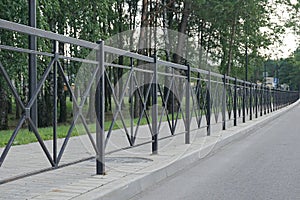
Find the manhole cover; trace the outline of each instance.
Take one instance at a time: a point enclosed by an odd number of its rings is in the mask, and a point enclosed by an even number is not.
[[[139,157],[106,157],[106,162],[113,163],[145,163],[153,161],[150,159]]]

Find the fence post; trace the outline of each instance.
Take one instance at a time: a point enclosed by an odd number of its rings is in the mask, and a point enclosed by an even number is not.
[[[265,97],[265,101],[266,105],[265,103],[266,113],[264,114],[268,114],[269,104],[268,95],[269,97],[269,91],[267,87],[265,88],[266,90]]]
[[[158,148],[158,127],[157,120],[158,114],[157,95],[157,55],[155,52],[154,59],[154,71],[153,75],[152,92],[152,132],[152,154],[157,154]]]
[[[186,85],[186,116],[185,133],[185,144],[189,144],[190,142],[190,97],[191,93],[190,88],[190,74],[191,76],[190,66],[191,65],[187,64],[187,69],[186,74],[187,78]]]
[[[281,103],[279,104],[281,104],[280,108],[283,108],[284,102],[284,97],[282,96],[284,96],[282,91],[280,91],[280,99]]]
[[[133,104],[134,98],[133,99],[134,91],[134,83],[133,79],[134,75],[133,72],[134,74],[134,62],[132,57],[130,57],[130,67],[131,77],[129,77],[130,79],[129,91],[130,97],[129,96],[130,106],[130,114],[131,118],[130,123],[130,127],[131,139],[133,145],[135,141],[134,134],[134,108]]]
[[[243,106],[242,110],[243,108],[242,113],[243,114],[242,119],[243,123],[247,122],[246,121],[246,93],[245,95],[246,91],[246,83],[244,80],[243,87],[243,98],[242,105],[243,103],[242,108]]]
[[[279,108],[279,93],[277,89],[276,94],[276,110],[280,109]]]
[[[275,103],[274,105],[275,97],[274,99],[275,93],[275,89],[272,89],[271,94],[271,112],[274,112],[275,110],[275,105],[274,107]]]
[[[260,116],[263,116],[263,85],[261,85],[260,90]]]
[[[258,118],[258,85],[256,82],[255,89],[255,118]]]
[[[282,104],[281,108],[283,108],[285,105],[285,97],[284,92],[281,91],[281,96]]]
[[[104,175],[105,173],[105,142],[104,144],[105,136],[105,129],[104,125],[105,117],[105,104],[104,106],[105,100],[105,81],[104,50],[104,41],[98,41],[97,44],[98,44],[98,48],[96,52],[96,58],[98,62],[98,69],[96,81],[97,85],[96,93],[95,98],[95,104],[97,120],[96,127],[96,144],[97,148],[96,165],[96,174],[100,175]]]
[[[267,93],[267,113],[269,114],[270,113],[271,105],[271,96],[270,92],[271,92],[270,88],[268,88]]]
[[[250,99],[249,97],[250,101],[249,99],[250,103],[249,101],[250,113],[250,120],[254,119],[253,118],[253,99],[252,88],[252,84],[251,82],[249,87],[250,93]]]
[[[264,115],[268,114],[267,113],[267,93],[266,95],[267,92],[266,87],[263,87],[263,95],[264,93],[263,97],[264,109]]]
[[[57,86],[57,64],[59,53],[59,45],[58,41],[53,41],[53,47],[55,59],[56,59],[54,64],[53,67],[53,162],[55,163],[55,167],[57,167],[58,163],[57,162]]]
[[[207,94],[206,96],[207,112],[206,121],[207,119],[207,136],[210,136],[211,132],[211,72],[209,69],[208,78]]]
[[[281,93],[282,92],[278,91],[278,109],[282,108],[281,107]]]
[[[277,89],[274,89],[274,95],[273,93],[274,99],[273,101],[274,105],[274,111],[278,110],[277,109]]]
[[[278,106],[277,106],[279,110],[281,107],[281,92],[279,91],[277,92],[278,98],[277,96],[278,100]]]
[[[281,91],[278,91],[278,109],[282,108],[281,107],[281,101],[282,103],[281,98]]]
[[[225,130],[226,128],[226,76],[224,73],[223,78],[223,94],[222,98],[223,96],[222,101],[222,129]]]
[[[237,79],[235,76],[234,87],[234,101],[233,105],[234,103],[233,107],[234,121],[234,126],[237,126]]]

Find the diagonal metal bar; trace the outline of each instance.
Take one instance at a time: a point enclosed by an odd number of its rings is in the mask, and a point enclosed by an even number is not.
[[[96,80],[96,76],[99,70],[99,69],[97,66],[93,73],[93,75],[90,81],[89,80],[88,86],[83,95],[81,101],[79,105],[81,108],[84,105],[86,101],[88,96],[89,96],[90,91],[93,85],[95,80]]]
[[[159,124],[158,129],[159,131],[162,123],[162,120],[163,116],[166,112],[167,120],[170,128],[171,126],[169,116],[167,112],[167,103],[169,96],[171,92],[171,90],[169,89],[168,90],[166,95],[164,96],[162,92],[160,84],[158,84],[158,90],[159,90],[162,102],[162,106],[163,106],[162,110]],[[172,80],[170,83],[170,86],[167,88],[169,88],[172,86],[173,82]]]
[[[71,134],[79,117],[79,110],[75,115],[74,119],[73,120],[66,136],[64,140],[59,153],[57,157],[57,163],[58,165],[62,157],[66,147],[71,136]]]
[[[118,115],[119,104],[115,94],[115,92],[113,88],[112,84],[108,77],[106,71],[105,74],[107,78],[107,83],[108,83],[111,90],[111,93],[117,107],[117,110],[113,116],[112,122],[108,130],[108,132],[107,136],[105,140],[105,148],[108,143],[109,139],[111,135],[112,130],[115,123],[116,119]]]
[[[201,85],[201,81],[200,77],[197,81],[196,90],[195,92],[196,103],[198,106],[198,110],[195,109],[195,113],[197,114],[194,114],[198,116],[197,121],[198,128],[200,128],[203,116],[204,114],[205,116],[205,109],[202,109],[202,107],[205,107],[206,103],[205,101],[201,101],[201,97],[203,99],[207,98],[203,94]],[[201,102],[203,103],[203,106],[201,106]]]
[[[205,115],[207,115],[207,111],[206,107],[208,106],[207,97],[208,99],[207,95],[208,97],[209,93],[208,81],[204,82],[207,84],[203,87],[202,91],[203,89],[203,92],[201,94],[202,97],[204,102],[203,105],[203,110],[202,108],[203,112],[201,112]]]
[[[166,96],[163,96],[160,85],[159,88],[159,90],[162,98],[163,108],[162,113],[160,119],[160,124],[158,129],[160,129],[161,123],[162,123],[162,119],[164,112],[166,112],[167,120],[169,128],[172,134],[172,126],[171,121],[169,115],[169,111],[167,109],[168,101],[171,93],[171,89],[169,88],[172,88],[174,83],[174,78],[172,78],[170,82],[170,86],[168,87],[168,91]]]
[[[28,108],[31,108],[34,103],[35,102],[39,92],[40,92],[41,89],[48,76],[51,71],[53,65],[56,61],[56,58],[52,58],[52,59],[49,64],[42,77],[42,78],[39,82],[36,89],[35,89],[33,94],[34,94],[31,98],[27,105]]]
[[[118,103],[118,107],[119,113],[121,120],[122,123],[125,131],[126,133],[127,138],[131,146],[133,146],[133,144],[128,130],[126,126],[125,120],[123,114],[121,110],[122,103],[121,103],[124,99],[125,95],[125,91],[127,90],[124,89],[121,95],[120,100]],[[131,77],[133,73],[133,71],[130,71],[128,79],[126,80],[125,87],[126,88],[128,87],[130,80]],[[108,76],[107,77],[108,79]]]
[[[3,163],[10,149],[13,144],[14,140],[18,133],[24,123],[26,118],[25,113],[20,120],[16,128],[10,138],[2,154],[1,153],[0,162],[0,168]]]
[[[163,101],[165,109],[168,111],[167,116],[167,120],[169,127],[170,130],[173,135],[172,129],[172,125],[173,126],[171,123],[170,117],[169,115],[169,111],[167,109],[168,101],[170,97],[171,91],[170,87],[171,88],[173,88],[174,81],[174,77],[172,77],[168,91],[167,96],[163,98],[165,98],[165,101]],[[173,119],[173,112],[172,114],[172,121]],[[161,115],[161,119],[162,121],[162,117]],[[174,95],[173,93],[172,95]]]
[[[120,101],[117,98],[111,82],[108,77],[107,71],[106,73],[105,71],[106,78],[107,76],[107,81],[109,85],[112,92],[112,95],[116,105],[117,109],[113,117],[112,122],[109,128],[107,138],[106,136],[105,144],[105,148],[108,143],[109,139],[111,135],[112,129],[114,126],[117,118],[120,114],[122,124],[126,133],[127,138],[131,146],[133,145],[130,134],[129,133],[126,126],[124,118],[121,112],[121,104],[120,102],[122,102],[124,98],[125,94],[125,90],[122,92],[121,96]],[[133,72],[130,72],[129,77],[126,81],[125,86],[125,88],[128,86],[130,77],[132,73]]]
[[[206,101],[203,101],[203,105],[201,108],[201,98],[204,99],[206,99],[206,96],[203,96],[207,93],[205,91],[203,94],[203,90],[201,86],[201,76],[199,73],[198,76],[199,77],[197,81],[196,92],[197,96],[196,99],[197,97],[198,111],[198,116],[199,116],[197,121],[198,127],[199,128],[200,128],[203,116],[203,114],[206,115],[205,113],[205,109],[202,108],[206,106]]]
[[[90,133],[86,122],[83,116],[82,117],[81,109],[84,104],[86,101],[88,93],[89,93],[95,79],[96,75],[98,71],[98,66],[93,73],[92,79],[91,79],[80,103],[80,105],[78,105],[78,103],[76,99],[76,97],[68,81],[66,76],[64,75],[64,71],[60,62],[59,61],[57,62],[59,67],[58,69],[63,78],[65,83],[66,83],[67,87],[70,92],[72,96],[73,104],[77,109],[77,111],[75,114],[76,117],[74,119],[69,129],[65,139],[62,146],[61,146],[59,154],[57,160],[57,164],[59,163],[61,159],[66,147],[72,132],[77,121],[79,117],[80,117],[83,123],[85,129],[96,153],[97,153],[97,149],[94,141]]]
[[[82,114],[80,114],[80,118],[84,126],[86,132],[92,145],[94,149],[96,154],[97,154],[98,150],[96,146],[96,144],[91,134],[86,121]]]
[[[76,97],[68,81],[66,76],[64,75],[64,71],[60,62],[58,60],[57,64],[58,62],[58,70],[62,76],[66,85],[72,96],[73,105],[74,103],[76,107],[79,108],[78,103],[76,99]]]
[[[173,129],[174,125],[174,111],[175,113],[174,109],[174,105],[175,103],[174,99],[175,95],[174,93],[175,81],[171,88],[172,92],[173,90],[171,98],[172,102],[170,103],[172,104],[171,107],[171,111],[172,125],[170,131],[171,129],[171,134],[174,135],[174,127]],[[174,68],[172,68],[172,76],[173,74],[172,79],[176,80],[175,79],[174,72]]]
[[[138,129],[140,125],[142,117],[145,115],[151,134],[153,134],[151,125],[150,124],[150,120],[148,115],[146,111],[146,105],[147,107],[146,103],[148,102],[144,102],[143,99],[143,98],[139,89],[138,87],[138,93],[140,100],[143,105],[143,108],[138,120],[137,125],[135,132],[134,138],[135,136],[136,138],[138,131]],[[149,85],[148,90],[146,93],[145,99],[148,99],[150,93],[151,87],[151,85]],[[152,79],[153,81],[153,78]]]
[[[27,119],[31,126],[32,130],[34,133],[37,139],[45,154],[53,168],[55,165],[55,163],[52,158],[48,150],[43,141],[43,140],[38,132],[37,128],[36,127],[31,118],[27,118]]]
[[[0,60],[0,68],[1,72],[3,75],[8,85],[14,96],[23,110],[25,110],[25,107],[17,91],[13,85],[9,77],[9,76],[6,71],[1,62]]]
[[[229,119],[231,119],[233,107],[233,103],[232,99],[233,101],[232,86],[230,85],[230,81],[227,86],[227,93],[228,99],[227,110]]]
[[[141,92],[139,87],[137,87],[137,90],[139,97],[140,100],[143,105],[143,109],[139,118],[138,121],[134,136],[134,138],[136,138],[140,124],[142,118],[145,113],[145,116],[149,127],[149,129],[151,133],[151,135],[153,135],[152,126],[151,128],[149,117],[147,113],[146,112],[146,102],[143,101],[143,96],[142,98]],[[148,99],[148,97],[150,93],[151,88],[151,84],[149,84],[148,91],[146,93],[145,99]],[[134,76],[136,85],[138,85],[138,83],[136,77]],[[153,82],[153,77],[155,76],[152,76],[151,82]]]
[[[98,67],[93,71],[93,75],[90,81],[89,82],[88,86],[84,93],[82,100],[79,106],[76,98],[76,97],[65,75],[64,76],[64,71],[60,62],[58,60],[59,71],[61,74],[63,78],[65,83],[66,83],[67,87],[71,93],[73,101],[73,102],[78,110],[77,113],[80,117],[83,123],[85,130],[96,153],[97,153],[97,148],[94,140],[88,128],[88,126],[85,119],[82,115],[81,110],[80,108],[83,106],[87,99],[87,97],[96,78],[97,73],[99,69]],[[65,148],[68,142],[68,140],[65,140],[63,145],[61,148],[61,151],[59,157],[60,157],[59,160],[60,160],[64,151],[62,148]],[[67,134],[68,135],[72,132],[70,128]],[[74,123],[74,125],[77,121],[77,120]]]
[[[222,110],[221,111],[222,104],[222,100],[221,100],[224,94],[222,93],[224,93],[223,89],[221,93],[219,90],[219,88],[222,86],[220,86],[222,82],[219,82],[215,84],[217,84],[216,94],[216,98],[214,99],[217,99],[215,105],[216,103],[215,108],[216,106],[215,111],[215,119],[216,123],[218,123],[220,114],[221,114]]]
[[[216,124],[217,122],[218,124],[219,114],[220,109],[219,111],[220,101],[219,102],[220,95],[218,90],[219,84],[220,83],[216,83],[215,82],[216,86],[214,90],[214,94],[213,96],[215,97],[212,97],[212,109],[214,112],[215,120]]]
[[[124,92],[122,92],[120,100],[117,99],[115,92],[113,89],[113,87],[111,81],[109,80],[107,72],[105,72],[106,78],[107,76],[107,81],[109,85],[112,92],[112,95],[116,105],[117,109],[114,115],[114,117],[112,121],[113,122],[110,127],[108,132],[110,133],[112,131],[112,127],[114,126],[115,121],[118,116],[118,114],[120,114],[122,123],[123,123],[124,129],[128,130],[126,128],[126,126],[124,120],[124,118],[121,112],[121,103],[119,102],[122,102],[124,98],[125,94],[125,90],[122,91]],[[128,85],[129,83],[129,79],[131,78],[128,78],[125,84],[125,89]],[[128,134],[127,134],[129,138],[130,138]],[[130,75],[128,76],[131,76],[131,72]],[[128,133],[128,131],[125,132]],[[129,140],[130,142],[130,139]]]
[[[162,102],[162,110],[160,119],[158,123],[159,123],[158,128],[158,130],[160,130],[162,122],[163,117],[166,113],[167,120],[169,118],[168,115],[168,113],[166,109],[166,103],[165,103],[163,94],[161,88],[161,87],[158,83],[158,91],[160,94]]]
[[[192,92],[191,91],[192,103],[192,109],[190,118],[191,118],[190,120],[192,121],[193,116],[193,112],[195,114],[196,122],[198,122],[199,117],[198,113],[199,105],[197,99],[196,94],[195,94]],[[192,91],[192,88],[190,86],[190,90]]]
[[[172,126],[173,130],[172,132],[174,135],[176,128],[179,117],[179,113],[183,114],[182,115],[182,118],[185,124],[185,122],[184,113],[181,107],[182,101],[183,101],[183,97],[185,92],[184,88],[182,93],[179,93],[178,89],[174,84],[174,89],[177,94],[179,94],[180,100],[179,98],[178,104],[178,108],[176,112],[175,122],[173,128]]]

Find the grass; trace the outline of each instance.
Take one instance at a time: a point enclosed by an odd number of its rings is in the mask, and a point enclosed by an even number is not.
[[[36,138],[34,133],[29,131],[28,128],[22,128],[18,133],[13,143],[13,145],[29,144],[30,143],[37,142],[37,138]],[[52,127],[49,127],[45,128],[38,128],[39,133],[43,140],[52,140],[53,138],[53,129]],[[13,130],[3,130],[5,131],[0,131],[0,147],[2,147],[6,146],[13,132]],[[57,126],[57,137],[60,138],[65,138],[69,130],[70,126],[71,125],[61,125]],[[86,134],[86,132],[82,123],[78,123],[73,130],[71,136],[77,136],[81,135]],[[121,120],[116,120],[116,121],[112,129],[113,130],[120,129],[124,128],[122,123]],[[88,124],[89,131],[92,133],[96,133],[96,127],[95,123],[91,123],[93,124]],[[106,132],[110,127],[112,122],[110,121],[106,121],[104,125]],[[145,125],[148,123],[145,116],[140,120],[140,125]],[[124,121],[127,128],[130,127],[130,123],[131,125],[130,119],[125,119]],[[137,117],[134,121],[133,126],[137,126],[138,121]],[[164,114],[162,121],[167,121],[167,116],[165,115]],[[178,118],[181,118],[181,115],[179,114]],[[149,118],[151,124],[151,117],[150,119]],[[169,117],[171,117],[170,113]],[[158,120],[160,119],[159,117]]]
[[[18,121],[15,117],[15,109],[16,111],[15,103],[13,103],[12,114],[9,114],[8,119],[9,117],[9,124],[10,130],[0,130],[0,147],[5,147],[7,144],[14,130],[18,123]],[[26,123],[19,131],[12,145],[19,145],[32,143],[38,141],[34,133],[29,131]],[[71,115],[70,115],[73,111],[73,103],[67,97],[67,112],[68,114],[67,123],[63,124],[59,124],[57,127],[57,138],[65,138],[69,130],[72,119]],[[38,128],[38,132],[43,140],[53,140],[53,127],[47,127],[45,128]],[[82,135],[87,133],[81,123],[77,123],[75,127],[72,131],[71,136],[77,136]],[[109,130],[112,122],[112,116],[111,112],[106,114],[105,131]],[[114,130],[119,129],[124,129],[123,125],[119,117],[118,117],[112,129]],[[92,124],[88,124],[89,131],[92,133],[96,133],[96,127],[95,123],[90,123]],[[145,114],[140,122],[140,125],[145,125],[148,123],[146,119]],[[130,119],[126,119],[126,115],[124,121],[127,128],[131,125]],[[129,106],[128,101],[128,97],[125,97],[124,100],[126,108]],[[133,125],[137,127],[138,119],[134,119]],[[167,121],[167,117],[165,113],[161,121]],[[151,124],[151,111],[147,111],[149,118]],[[158,98],[158,105],[162,105],[161,98]],[[112,110],[115,110],[115,105],[113,102],[112,106]],[[159,111],[158,121],[160,119],[160,111]],[[179,114],[178,118],[182,118],[181,114]],[[87,109],[86,105],[83,109]],[[174,113],[175,118],[177,113]],[[171,114],[169,116],[171,119]],[[59,113],[59,107],[58,110]]]
[[[27,127],[21,129],[14,140],[13,145],[18,145],[32,143],[37,141],[36,137],[34,133],[29,131]],[[15,118],[13,114],[10,114],[9,119],[11,130],[0,131],[0,147],[6,146],[13,132],[13,130],[16,126],[18,121],[13,118]],[[65,138],[70,128],[70,123],[73,117],[69,116],[67,120],[69,124],[61,124],[57,126],[57,138]],[[46,128],[38,128],[39,133],[43,140],[53,140],[53,127],[48,127]],[[81,123],[77,123],[75,127],[72,131],[71,136],[77,136],[81,135],[86,134],[84,127]],[[106,113],[105,131],[108,131],[111,125],[112,117],[112,113]],[[112,130],[120,129],[124,129],[123,125],[121,121],[118,116],[118,119],[114,125]],[[72,102],[68,98],[67,103],[67,111],[68,115],[73,112]],[[89,131],[92,133],[96,133],[96,127],[95,123],[90,123],[92,124],[88,124]],[[148,123],[145,116],[140,120],[140,125],[145,125]],[[131,125],[130,119],[126,119],[126,115],[124,121],[127,128]],[[126,108],[128,108],[129,104],[127,104],[128,98],[125,97],[124,101],[126,105]],[[167,121],[167,117],[165,113],[161,121]],[[137,126],[138,119],[134,119],[134,126]],[[151,114],[148,113],[152,111],[147,111],[149,118],[151,124]],[[161,107],[162,101],[161,103],[161,98],[158,98],[158,103]],[[159,113],[158,120],[160,120],[161,114],[159,108]],[[179,119],[183,117],[180,113],[178,116]],[[185,99],[183,99],[182,102],[183,106],[185,103]],[[112,110],[115,110],[115,106],[113,103]],[[13,107],[13,113],[15,113],[15,108]],[[175,118],[177,113],[174,113]],[[170,119],[172,114],[169,114]],[[86,107],[83,108],[86,109]]]
[[[37,142],[37,140],[34,133],[29,131],[27,128],[24,128],[20,130],[13,143],[13,145],[17,145],[26,144],[34,142]],[[48,140],[52,139],[53,135],[53,129],[52,127],[48,127],[46,128],[39,128],[38,130],[43,140]],[[9,140],[9,139],[11,136],[13,131],[11,130],[0,131],[0,147],[2,147],[6,145]],[[61,125],[57,127],[57,133],[59,138],[61,138],[65,137],[67,133],[70,126],[65,125]],[[74,136],[79,135],[76,129],[72,131],[72,135]]]

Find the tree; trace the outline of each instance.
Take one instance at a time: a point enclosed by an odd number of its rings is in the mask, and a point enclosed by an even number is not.
[[[0,50],[0,61],[2,65],[8,74],[15,84],[20,95],[22,100],[25,100],[26,93],[21,86],[25,86],[26,85],[22,82],[22,78],[25,82],[27,75],[27,56],[19,53],[2,50]],[[0,10],[1,8],[0,18],[11,21],[20,23],[27,24],[27,17],[23,14],[28,12],[27,4],[28,3],[20,0],[16,0],[13,4],[10,1],[4,0],[0,2]],[[12,105],[12,96],[7,86],[1,73],[0,74],[0,130],[8,129],[8,113],[10,105]],[[19,47],[23,48],[26,46],[28,39],[27,37],[21,34],[15,33],[14,36],[11,32],[4,30],[0,30],[0,41],[2,45],[9,45],[13,46],[16,45]],[[18,112],[15,116],[19,117]],[[16,111],[19,112],[19,110]]]
[[[94,42],[100,39],[104,40],[118,33],[140,27],[156,26],[179,31],[179,35],[174,37],[175,41],[170,41],[172,35],[169,31],[165,31],[166,50],[161,57],[169,61],[184,64],[186,55],[198,54],[199,60],[203,60],[204,55],[210,56],[213,61],[219,64],[219,72],[244,79],[245,52],[246,48],[249,59],[249,77],[253,80],[259,78],[263,61],[260,50],[279,40],[279,36],[284,32],[285,27],[293,27],[298,32],[298,23],[300,3],[293,4],[288,0],[277,0],[271,4],[269,0],[238,1],[228,0],[152,0],[105,0],[101,1],[93,0],[84,1],[72,0],[56,0],[50,1],[42,0],[38,2],[38,28],[47,30],[77,38]],[[28,81],[27,62],[27,55],[4,51],[0,51],[0,57],[1,61],[14,83],[24,102],[26,102]],[[133,33],[129,39],[123,38],[118,38],[118,48],[129,45],[131,50],[151,57],[155,51],[155,29],[142,29],[138,47],[133,47],[134,42]],[[1,0],[0,5],[1,10],[0,18],[20,23],[27,24],[28,12],[27,2],[19,0]],[[48,79],[39,96],[40,114],[45,113],[41,119],[40,126],[46,126],[51,125],[51,106],[46,105],[53,100],[52,81]],[[1,30],[0,43],[25,48],[29,39],[20,34],[13,34],[8,31]],[[59,122],[65,122],[67,118],[66,104],[67,100],[61,73],[58,77],[58,88]],[[59,49],[60,55],[69,55],[80,58],[84,58],[90,54],[89,50],[71,45],[67,46],[60,42]],[[278,15],[277,6],[285,6],[290,9],[291,19],[287,24],[279,25],[271,20],[271,16]],[[119,83],[118,93],[122,93],[123,85],[120,78],[124,75],[124,70],[111,67],[107,67],[108,77],[115,87]],[[73,61],[68,61],[61,59],[60,61],[71,83],[73,82],[81,63]],[[5,103],[8,99],[8,109],[13,102],[12,96],[1,79],[1,91],[4,96],[0,96],[0,103]],[[51,41],[39,38],[38,43],[38,48],[48,52],[52,51],[53,45]],[[38,76],[41,77],[50,59],[38,56]],[[135,92],[134,105],[135,111],[134,116],[139,116],[141,112],[141,104],[139,95]],[[194,39],[196,49],[186,49],[186,40],[181,38],[181,34],[188,36],[188,39]],[[111,107],[111,93],[107,84],[105,103],[107,112]],[[289,61],[292,66],[294,77],[298,74],[297,69],[298,62],[294,58]],[[88,117],[92,122],[93,118],[93,104],[90,100]],[[138,75],[139,83],[147,82],[148,76]],[[121,56],[115,63],[128,64],[128,60]],[[168,110],[173,112],[172,108],[172,94],[168,100]],[[16,105],[16,117],[19,118],[21,114],[20,107]],[[139,89],[144,97],[146,86]],[[5,104],[0,109],[3,113],[7,113]],[[165,86],[169,86],[170,79],[165,78]],[[293,84],[295,89],[297,79],[291,79]],[[165,97],[169,89],[164,88]],[[14,63],[6,63],[10,60],[14,60]],[[94,95],[91,91],[90,97]],[[139,65],[144,65],[140,61]],[[147,102],[151,102],[149,97]],[[5,119],[8,115],[3,115]]]
[[[300,87],[300,48],[296,48],[298,49],[293,53],[293,55],[288,58],[280,60],[281,61],[274,61],[278,63],[278,76],[280,84],[285,84],[289,85],[291,91],[292,90],[299,91]]]

